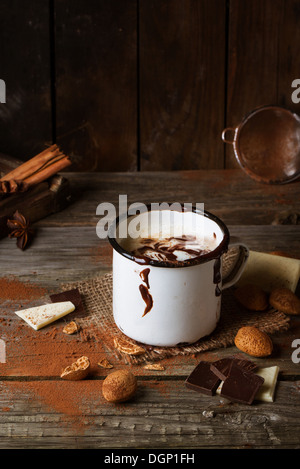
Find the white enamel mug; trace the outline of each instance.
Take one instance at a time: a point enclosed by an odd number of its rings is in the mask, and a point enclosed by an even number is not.
[[[191,344],[213,332],[220,318],[222,290],[231,286],[240,278],[246,264],[249,252],[248,247],[238,240],[230,240],[228,228],[218,217],[206,211],[200,211],[193,207],[191,211],[170,211],[173,225],[183,227],[186,234],[201,230],[206,239],[215,239],[215,248],[211,251],[195,258],[179,261],[174,265],[155,259],[144,261],[133,256],[128,247],[128,239],[120,237],[120,232],[132,222],[142,227],[140,237],[149,237],[149,224],[143,224],[145,217],[156,214],[148,207],[148,212],[132,216],[127,215],[116,220],[114,224],[114,230],[110,229],[109,240],[113,248],[113,314],[116,325],[125,335],[139,342],[155,346],[175,346],[181,344]],[[239,255],[235,266],[231,271],[230,278],[222,279],[222,255],[233,246],[239,246]],[[155,231],[162,237],[171,230],[166,222],[156,227],[151,217],[151,236]]]

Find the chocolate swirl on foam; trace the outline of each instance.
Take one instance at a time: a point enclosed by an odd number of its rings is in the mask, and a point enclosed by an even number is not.
[[[139,241],[140,246],[132,250],[131,253],[133,255],[136,262],[142,264],[147,264],[151,261],[155,260],[172,264],[199,257],[210,252],[212,250],[200,243],[196,236],[192,235],[183,235],[180,237],[172,237],[160,239],[142,238]],[[182,254],[184,254],[184,258],[180,260],[180,254],[182,258]]]
[[[196,206],[193,206],[191,211],[213,221],[219,226],[223,234],[223,238],[216,248],[206,254],[204,253],[196,257],[192,257],[183,261],[171,262],[154,259],[149,259],[141,257],[137,258],[132,254],[131,250],[127,250],[117,238],[115,234],[115,230],[119,223],[129,217],[131,216],[127,213],[126,213],[116,218],[116,219],[109,228],[108,239],[114,250],[126,258],[127,258],[142,265],[149,265],[161,267],[186,267],[210,261],[219,257],[228,250],[228,246],[230,237],[229,231],[224,222],[215,215],[207,211],[199,211]],[[150,213],[151,209],[151,204],[147,204],[147,209]]]

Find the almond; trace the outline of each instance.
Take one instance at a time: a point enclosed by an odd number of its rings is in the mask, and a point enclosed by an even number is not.
[[[117,403],[126,401],[133,397],[136,391],[137,387],[137,380],[135,376],[130,371],[126,370],[118,370],[111,373],[104,379],[102,387],[102,393],[105,399],[110,402]]]
[[[105,358],[99,361],[101,362],[98,362],[98,366],[100,366],[100,367],[108,369],[113,368],[113,365]]]
[[[82,356],[75,362],[71,365],[65,368],[60,376],[62,379],[69,380],[78,381],[76,380],[81,380],[87,377],[88,374],[90,369],[90,363],[88,358],[84,356]]]
[[[131,355],[140,355],[145,353],[145,349],[136,344],[135,344],[128,340],[123,338],[116,338],[118,337],[114,338],[114,345],[120,352]]]
[[[269,301],[271,305],[276,309],[287,314],[294,315],[300,315],[300,299],[292,291],[287,288],[281,287],[283,288],[277,288],[272,291],[270,295]]]
[[[234,342],[237,348],[251,356],[260,357],[264,357],[269,355],[272,353],[273,347],[272,341],[268,335],[264,332],[253,326],[245,326],[239,329],[235,337]]]
[[[71,322],[64,326],[63,331],[63,333],[69,334],[70,335],[75,333],[79,331],[79,327],[75,321],[71,321]]]
[[[239,302],[242,305],[249,310],[256,311],[262,311],[266,309],[269,305],[268,301],[268,297],[267,293],[257,286],[252,284],[247,284],[237,288],[234,293],[235,297]]]

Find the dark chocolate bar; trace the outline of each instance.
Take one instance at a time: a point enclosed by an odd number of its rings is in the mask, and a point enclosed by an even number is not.
[[[84,317],[86,315],[86,311],[83,304],[81,295],[78,289],[76,288],[74,289],[50,295],[50,298],[53,303],[68,301],[70,301],[74,304],[75,308],[75,310],[73,314],[76,313],[76,318],[80,317]]]
[[[192,372],[186,380],[185,383],[186,387],[193,390],[210,395],[214,394],[221,380],[210,370],[210,363],[208,362],[201,361]]]
[[[210,366],[210,370],[223,381],[228,377],[232,363],[233,363],[247,371],[251,371],[257,368],[257,365],[253,362],[249,360],[235,356],[233,357],[227,357],[214,362]]]
[[[265,380],[251,371],[248,371],[239,366],[233,361],[228,375],[224,381],[221,390],[220,395],[232,401],[244,404],[250,405],[253,401],[258,390]]]

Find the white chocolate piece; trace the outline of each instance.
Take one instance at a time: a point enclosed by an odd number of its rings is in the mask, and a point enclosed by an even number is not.
[[[278,376],[279,370],[279,366],[273,366],[265,368],[260,368],[254,373],[264,378],[264,382],[261,387],[256,394],[255,399],[266,402],[274,402],[274,394]]]
[[[271,292],[272,289],[279,287],[285,287],[295,292],[300,276],[300,260],[271,254],[258,252],[254,251],[250,251],[248,261],[241,277],[237,284],[239,286],[250,283],[258,286],[267,292]]]
[[[48,304],[27,309],[14,312],[18,315],[18,316],[28,323],[33,329],[38,330],[47,325],[61,318],[66,315],[75,310],[74,304],[69,301],[61,302]]]
[[[279,370],[279,366],[271,366],[273,367],[260,368],[254,371],[254,373],[264,378],[264,382],[260,388],[255,396],[255,400],[266,402],[274,402],[274,394],[278,376]],[[220,395],[222,386],[224,382],[222,380],[216,391],[216,394]]]
[[[221,381],[221,382],[215,392],[216,394],[220,395],[221,391],[224,381]]]

